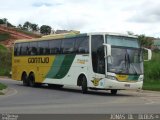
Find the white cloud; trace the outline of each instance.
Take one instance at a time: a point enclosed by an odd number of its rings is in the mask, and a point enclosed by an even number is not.
[[[40,25],[46,24],[51,26],[55,29],[73,29],[80,30],[83,32],[103,31],[114,32],[122,32],[131,31],[137,34],[145,34],[149,35],[158,36],[159,30],[160,32],[159,23],[160,13],[158,9],[160,4],[160,2],[156,1],[146,0],[116,0],[78,0],[80,1],[74,0],[46,0],[48,1],[41,0],[37,1],[37,0],[9,0],[5,1],[1,1],[0,14],[0,18],[7,18],[12,23],[18,25],[19,23],[23,24],[26,21],[34,22]]]

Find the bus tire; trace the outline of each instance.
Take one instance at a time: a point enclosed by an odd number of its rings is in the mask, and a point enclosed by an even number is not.
[[[27,78],[27,74],[25,73],[23,73],[21,79],[23,83],[24,86],[29,86],[29,82]]]
[[[82,84],[81,89],[82,87],[82,93],[85,94],[88,92],[87,80],[85,76],[83,76],[82,79]]]
[[[36,86],[34,74],[32,73],[31,73],[28,78],[29,84],[29,86],[34,87]]]
[[[115,89],[111,90],[111,94],[114,95],[118,94],[117,93],[117,91],[118,90]]]

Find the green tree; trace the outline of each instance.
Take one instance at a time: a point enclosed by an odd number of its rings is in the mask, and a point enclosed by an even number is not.
[[[152,37],[147,37],[143,34],[141,35],[139,35],[138,38],[140,45],[143,47],[151,48],[151,47],[153,44],[154,38]]]
[[[0,24],[4,24],[4,23],[3,19],[0,19]]]
[[[17,28],[22,29],[23,29],[23,27],[20,23],[17,27]]]
[[[5,24],[6,22],[6,25],[8,21],[7,18],[3,18],[2,20],[3,20]]]
[[[34,31],[38,31],[39,29],[38,24],[33,24],[35,23],[32,24],[31,22],[31,26],[30,26],[33,32]]]
[[[23,27],[21,27],[25,30],[30,31],[38,31],[39,29],[38,24],[32,23],[28,21],[26,21],[23,25]],[[19,27],[20,27],[20,26],[19,25]]]
[[[42,25],[40,28],[40,33],[45,35],[49,35],[51,33],[51,29],[52,29],[50,26],[46,25]]]
[[[8,27],[16,27],[13,25],[9,22],[8,23],[8,19],[6,18],[2,18],[4,19],[0,19],[0,24],[4,24]]]
[[[0,24],[6,24],[7,20],[6,18],[2,18],[4,19],[0,19]]]
[[[31,27],[31,23],[28,21],[26,21],[23,26],[23,29],[29,31]]]

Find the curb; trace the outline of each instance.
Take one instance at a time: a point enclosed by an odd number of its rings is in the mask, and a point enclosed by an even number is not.
[[[0,79],[12,79],[10,77],[4,76],[0,76]]]

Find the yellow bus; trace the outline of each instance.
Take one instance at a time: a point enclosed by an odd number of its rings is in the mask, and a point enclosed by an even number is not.
[[[36,39],[28,40],[19,40],[15,42],[14,47],[12,61],[12,79],[22,81],[24,86],[34,86],[43,84],[47,84],[50,86],[59,87],[63,87],[63,85],[67,85],[80,86],[83,93],[87,93],[88,89],[105,90],[111,90],[111,94],[116,94],[117,90],[128,89],[142,89],[144,75],[143,74],[143,67],[142,48],[140,47],[136,36],[112,33],[89,33],[85,34],[71,33],[66,34],[52,35]],[[151,50],[147,49],[148,53],[148,60],[152,59],[151,58]]]

